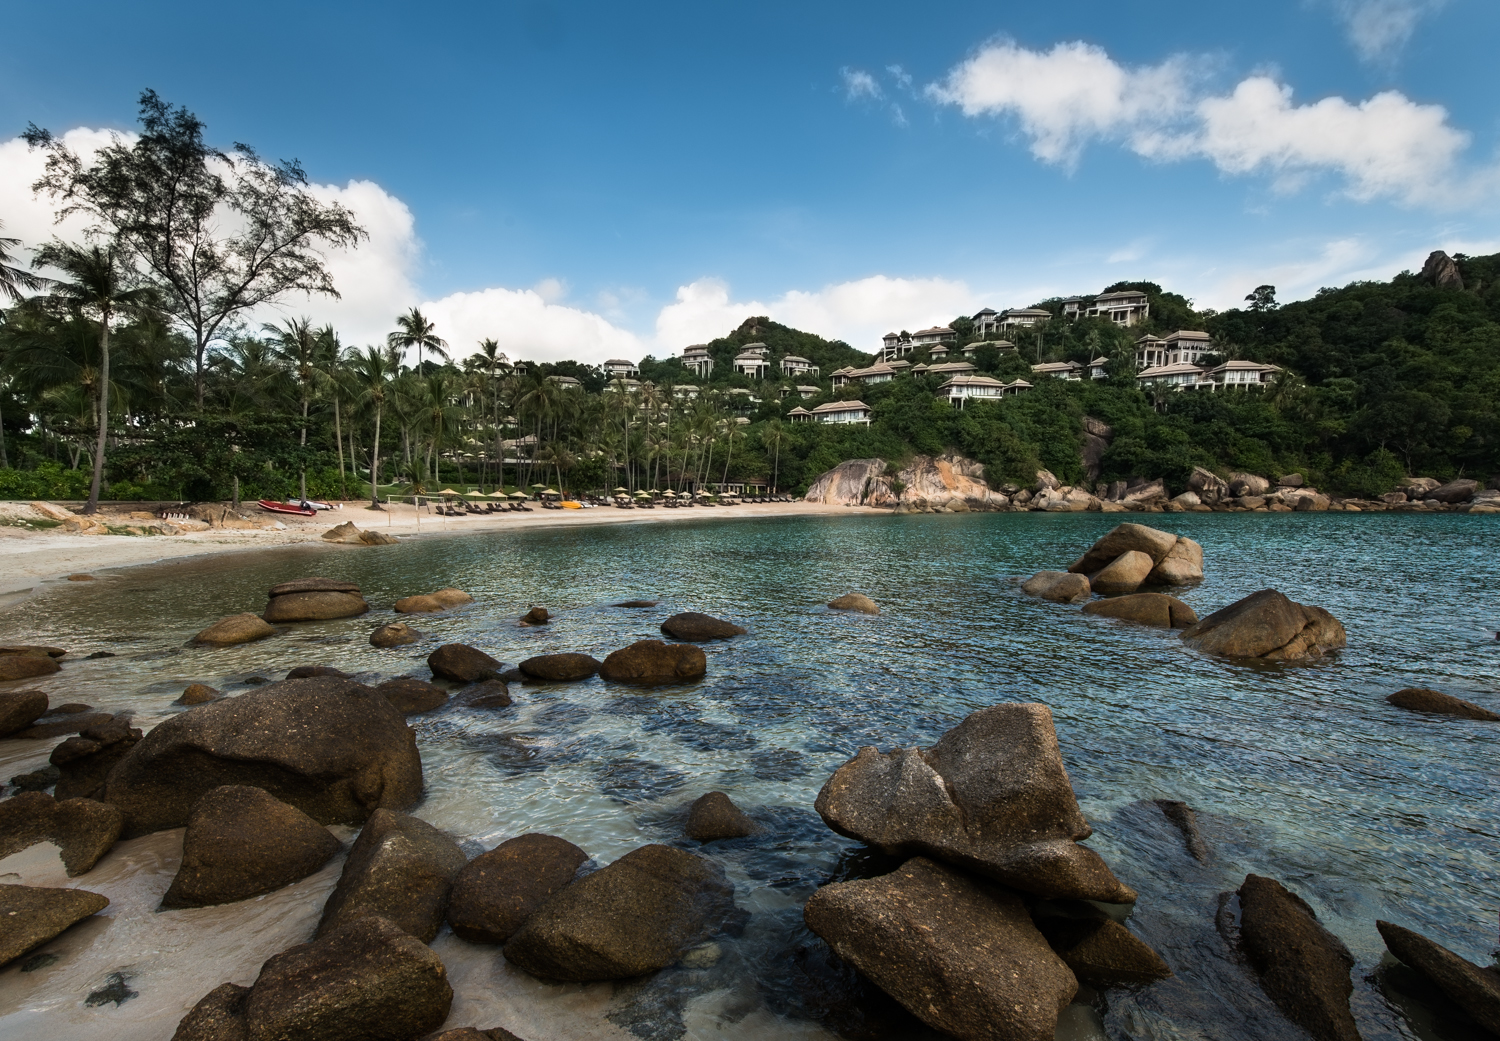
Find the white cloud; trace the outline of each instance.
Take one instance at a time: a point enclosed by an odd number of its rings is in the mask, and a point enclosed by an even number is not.
[[[881,87],[872,75],[866,71],[845,67],[840,70],[847,100],[854,101],[867,98],[877,100],[884,96]]]
[[[1337,0],[1337,9],[1350,40],[1359,56],[1366,61],[1387,61],[1400,51],[1412,37],[1419,19],[1444,7],[1446,0]]]
[[[27,250],[34,249],[56,236],[72,241],[81,241],[88,221],[77,215],[60,224],[54,221],[58,207],[49,197],[33,195],[32,186],[45,172],[46,152],[32,149],[20,137],[0,142],[0,220],[5,223],[4,236],[22,240],[23,250],[18,259],[29,261]],[[92,156],[97,150],[110,144],[113,136],[109,131],[78,128],[63,134],[62,139],[68,148],[81,155]]]
[[[638,336],[614,325],[598,314],[552,302],[535,289],[494,288],[457,293],[419,304],[424,314],[435,323],[439,335],[448,341],[453,358],[459,359],[475,352],[480,339],[494,337],[509,357],[538,361],[576,360],[594,364],[613,357],[640,358],[647,352]]]

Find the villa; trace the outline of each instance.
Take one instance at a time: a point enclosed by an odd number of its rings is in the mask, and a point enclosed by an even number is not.
[[[836,388],[846,386],[850,379],[850,375],[858,370],[851,366],[846,366],[834,371],[831,375],[831,383]]]
[[[577,379],[573,377],[562,375],[551,375],[546,378],[564,389],[582,389],[582,383]]]
[[[872,409],[861,401],[854,400],[827,403],[812,410],[810,414],[819,422],[831,424],[860,424],[869,425]]]
[[[605,390],[612,390],[616,392],[635,393],[639,393],[642,389],[643,385],[639,380],[624,378],[617,378],[610,381]]]
[[[619,359],[611,359],[603,363],[602,369],[605,376],[612,379],[634,377],[639,376],[639,369],[637,365],[627,360]]]
[[[1201,331],[1180,330],[1163,339],[1148,334],[1135,342],[1135,364],[1138,371],[1167,365],[1188,364],[1196,365],[1204,355],[1214,353],[1216,349],[1209,334]]]
[[[855,382],[870,384],[887,382],[894,378],[898,371],[896,366],[909,367],[909,363],[899,361],[892,363],[879,362],[867,368],[850,370],[844,374],[844,383]]]
[[[962,408],[968,399],[995,400],[1009,394],[1015,394],[1031,388],[1031,384],[1019,379],[1008,385],[992,377],[976,375],[958,375],[946,382],[938,389],[938,396],[947,400],[950,404]]]
[[[821,394],[821,388],[816,386],[804,385],[797,385],[795,390],[803,400],[808,400]]]
[[[691,345],[684,350],[681,360],[682,364],[700,378],[709,378],[715,363],[710,355],[707,345]]]
[[[819,371],[819,367],[812,364],[808,359],[793,355],[784,355],[780,363],[781,372],[786,376],[817,375]]]
[[[939,375],[952,376],[972,374],[976,371],[976,366],[970,362],[962,361],[937,363],[926,368],[926,373]]]
[[[803,422],[812,422],[814,419],[812,412],[801,406],[798,406],[786,414],[788,418],[792,423]]]
[[[1118,326],[1129,327],[1145,320],[1149,315],[1149,303],[1146,294],[1140,291],[1129,290],[1108,293],[1097,296],[1085,312],[1086,316],[1106,318]]]
[[[1227,361],[1207,371],[1189,362],[1170,363],[1146,369],[1138,374],[1137,380],[1143,384],[1168,387],[1175,390],[1193,390],[1246,389],[1250,387],[1261,387],[1273,382],[1282,369],[1274,365],[1245,361]]]
[[[924,329],[911,334],[911,344],[918,346],[955,341],[958,335],[952,328],[944,326]]]
[[[755,343],[747,345],[741,353],[733,359],[733,369],[735,373],[745,375],[753,379],[764,379],[770,370],[770,362],[766,356],[769,350],[764,344]]]
[[[1000,316],[994,309],[986,307],[972,317],[973,329],[974,334],[983,337],[987,337],[991,334],[999,331],[1001,327],[1001,321]]]
[[[951,349],[945,344],[940,343],[930,348],[929,353],[929,357],[936,362],[945,361]]]
[[[1040,308],[1028,308],[1026,309],[1012,309],[1005,311],[1001,317],[1000,327],[1004,329],[1029,328],[1048,322],[1053,316],[1050,311]]]
[[[1034,374],[1049,376],[1066,380],[1075,381],[1081,380],[1081,374],[1084,367],[1078,363],[1069,361],[1070,362],[1051,362],[1032,365],[1031,370]]]
[[[1107,377],[1107,367],[1109,359],[1101,356],[1093,359],[1089,362],[1086,369],[1089,380],[1099,380]]]
[[[1228,361],[1208,371],[1207,375],[1218,385],[1227,389],[1246,388],[1253,386],[1261,386],[1274,382],[1277,374],[1283,371],[1279,366],[1248,361]]]
[[[877,360],[888,361],[902,357],[912,352],[914,348],[913,340],[909,333],[901,333],[889,332],[882,337],[882,347]]]
[[[701,388],[695,385],[687,384],[682,384],[673,388],[673,396],[686,399],[696,399],[701,392]]]

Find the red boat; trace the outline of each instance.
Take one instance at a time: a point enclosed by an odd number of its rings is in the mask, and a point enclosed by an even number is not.
[[[305,507],[298,503],[291,503],[266,500],[259,500],[258,505],[264,510],[275,513],[291,514],[310,517],[317,515],[317,510],[309,507]]]

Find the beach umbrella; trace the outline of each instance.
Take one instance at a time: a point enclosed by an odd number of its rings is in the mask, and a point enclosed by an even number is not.
[[[677,494],[674,490],[669,489],[662,493],[666,497],[675,498]]]
[[[447,488],[440,491],[438,494],[449,497],[457,496],[461,494],[451,488]]]
[[[628,489],[622,486],[615,489],[614,490],[615,493],[623,493],[628,492]]]
[[[517,491],[519,492],[509,494],[508,498],[515,499],[526,499],[527,497],[525,493]]]
[[[507,498],[508,496],[501,490],[497,490],[497,491],[489,495],[490,498]]]
[[[542,484],[538,483],[530,486],[529,487],[534,490],[544,489],[546,486]]]
[[[542,494],[554,495],[558,494],[555,490],[550,488],[546,488]]]

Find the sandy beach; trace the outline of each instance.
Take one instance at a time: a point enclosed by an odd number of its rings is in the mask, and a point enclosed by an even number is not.
[[[216,527],[174,535],[79,534],[52,528],[33,530],[19,524],[43,518],[43,514],[22,502],[0,503],[0,597],[21,596],[42,583],[97,571],[190,557],[245,552],[294,545],[322,545],[332,552],[378,552],[381,547],[333,544],[322,539],[322,533],[349,520],[361,529],[378,531],[401,539],[436,537],[478,532],[504,532],[555,527],[588,527],[603,524],[662,523],[709,520],[741,520],[890,511],[802,502],[685,508],[545,510],[533,503],[530,511],[449,518],[405,504],[390,504],[383,513],[368,510],[359,500],[312,518],[264,514],[263,518],[282,522],[280,527],[241,529]],[[102,511],[100,519],[112,526],[141,525],[124,511]],[[251,507],[240,510],[244,516],[256,516],[258,511]]]

